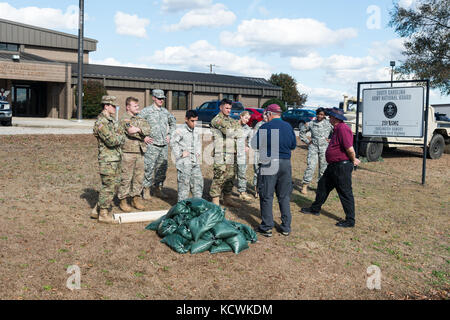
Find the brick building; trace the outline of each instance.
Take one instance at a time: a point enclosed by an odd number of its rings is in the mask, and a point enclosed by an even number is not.
[[[10,92],[8,99],[13,109],[13,116],[46,117],[69,119],[76,113],[75,89],[77,81],[78,40],[77,36],[6,20],[0,18],[0,88]],[[151,101],[150,93],[152,89],[163,89],[167,97],[166,107],[175,113],[200,106],[205,101],[221,99],[225,97],[242,102],[245,106],[260,107],[270,98],[281,98],[281,88],[271,84],[264,79],[258,78],[202,73],[110,66],[89,64],[89,53],[96,50],[97,40],[84,38],[84,78],[103,82],[109,94],[117,96],[119,105],[123,107],[126,97],[133,96],[139,99],[142,106],[149,105]]]

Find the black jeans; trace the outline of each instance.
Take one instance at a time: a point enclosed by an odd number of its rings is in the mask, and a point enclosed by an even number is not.
[[[291,163],[290,159],[280,159],[272,161],[270,165],[260,165],[258,176],[258,189],[260,197],[260,205],[262,222],[259,227],[260,230],[265,231],[271,230],[274,226],[272,207],[273,207],[273,203],[274,193],[276,193],[281,213],[281,217],[282,223],[280,227],[282,232],[291,232],[291,222],[290,199],[293,188]]]
[[[344,162],[330,163],[319,181],[315,200],[310,209],[315,212],[320,212],[322,206],[327,199],[330,192],[335,188],[338,194],[346,216],[346,220],[353,222],[355,221],[355,209],[354,198],[352,190],[352,179],[353,163],[349,161]]]

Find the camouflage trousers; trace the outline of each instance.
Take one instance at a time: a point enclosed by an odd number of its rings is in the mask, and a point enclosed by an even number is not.
[[[199,164],[186,163],[179,166],[177,163],[177,170],[178,192],[178,202],[184,200],[188,199],[191,191],[194,198],[202,198],[203,192],[203,178],[200,166]]]
[[[238,192],[242,193],[247,191],[247,179],[246,174],[247,168],[247,164],[238,164],[237,167],[237,180]]]
[[[305,171],[302,183],[304,184],[308,184],[312,181],[315,170],[318,162],[319,164],[319,174],[318,179],[320,180],[327,167],[327,164],[325,154],[327,146],[321,146],[320,148],[314,145],[310,145],[308,150],[307,161],[307,168]]]
[[[162,186],[166,178],[166,174],[168,166],[168,145],[162,146],[148,145],[147,148],[144,159],[145,169],[145,174],[144,178],[143,187],[148,188],[152,186]]]
[[[99,209],[109,209],[113,201],[114,196],[119,185],[120,181],[121,162],[117,161],[118,162],[99,162],[99,166],[102,185],[100,190],[98,204]]]
[[[220,197],[221,193],[227,194],[231,194],[233,186],[233,183],[236,172],[236,164],[214,164],[213,169],[214,174],[212,184],[210,190],[210,196],[213,198]]]
[[[257,163],[253,164],[253,168],[254,172],[253,177],[253,186],[256,187],[257,187],[258,175],[258,173],[260,165],[256,162]]]
[[[141,153],[123,153],[122,159],[121,172],[121,180],[118,194],[118,198],[121,200],[128,197],[132,197],[139,196],[141,193],[143,188],[144,170],[144,155]]]

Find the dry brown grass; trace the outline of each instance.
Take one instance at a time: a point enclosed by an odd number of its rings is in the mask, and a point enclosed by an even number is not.
[[[357,227],[351,230],[335,228],[336,219],[344,217],[336,192],[331,193],[320,217],[308,216],[299,213],[300,207],[309,205],[313,199],[314,191],[304,198],[295,188],[292,198],[292,235],[286,238],[276,233],[269,239],[262,237],[247,250],[238,255],[230,253],[214,255],[207,253],[196,255],[179,255],[165,246],[154,232],[144,230],[146,223],[115,226],[101,225],[88,218],[97,198],[100,181],[97,171],[95,139],[91,135],[74,136],[0,137],[0,158],[2,162],[0,177],[0,299],[405,299],[448,299],[450,266],[449,221],[450,204],[449,171],[450,155],[446,154],[439,160],[427,162],[427,186],[421,186],[421,157],[417,150],[406,149],[386,155],[383,162],[363,163],[353,178],[356,207]],[[254,201],[242,204],[240,210],[227,210],[227,218],[256,226],[259,222],[259,204]],[[147,203],[147,210],[166,209],[176,201],[176,171],[171,163],[165,188],[171,198],[169,203],[156,199]],[[382,270],[382,290],[369,291],[366,286],[367,267],[376,264]],[[66,288],[67,266],[75,264],[81,268],[82,289],[72,292]],[[306,150],[299,148],[294,153],[293,163],[295,182],[298,186],[305,168]],[[205,166],[203,170],[207,192],[213,170]],[[274,204],[275,221],[280,222],[278,206]]]

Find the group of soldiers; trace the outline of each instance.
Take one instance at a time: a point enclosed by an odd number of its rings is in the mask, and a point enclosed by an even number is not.
[[[198,117],[196,110],[187,110],[184,124],[177,128],[175,117],[164,106],[165,97],[163,90],[152,90],[153,104],[140,111],[138,99],[131,97],[126,98],[126,111],[119,121],[115,120],[116,106],[115,102],[116,98],[112,96],[103,96],[101,102],[103,109],[94,125],[93,132],[98,141],[98,152],[99,170],[102,184],[97,205],[92,217],[103,223],[115,223],[110,208],[118,188],[117,196],[120,202],[119,208],[125,212],[130,212],[134,209],[145,210],[144,200],[150,200],[153,195],[160,198],[167,198],[162,189],[168,166],[168,150],[170,144],[177,169],[178,201],[188,199],[191,192],[194,197],[203,197],[203,178],[201,169],[202,157],[202,142],[196,124]],[[247,201],[251,199],[247,191],[247,156],[250,150],[249,142],[257,130],[268,121],[266,117],[252,130],[247,124],[251,115],[246,111],[240,114],[240,120],[235,120],[230,116],[232,101],[223,98],[220,105],[220,112],[212,121],[210,126],[214,144],[213,180],[209,193],[213,203],[219,205],[223,195],[223,205],[233,207],[239,206],[232,198],[232,190],[236,179],[240,199]],[[307,186],[311,181],[317,162],[319,162],[319,177],[323,174],[326,164],[324,154],[333,128],[325,118],[323,110],[318,110],[316,120],[303,127],[300,133],[300,139],[309,145],[308,164],[303,180],[302,193],[306,194]],[[254,158],[254,196],[258,197],[256,186],[259,159],[259,152],[253,150]],[[310,141],[305,135],[308,131],[312,132]]]
[[[98,152],[99,170],[102,184],[96,209],[91,216],[104,223],[115,223],[110,208],[118,187],[117,195],[120,202],[119,208],[125,212],[131,212],[135,208],[139,210],[146,209],[142,199],[149,200],[152,195],[162,198],[166,197],[162,190],[168,166],[168,149],[170,144],[176,165],[178,182],[178,201],[187,199],[191,191],[194,198],[203,196],[203,178],[201,170],[202,144],[196,124],[198,116],[195,110],[186,111],[185,123],[177,129],[175,117],[163,106],[165,98],[163,90],[152,90],[153,104],[140,111],[138,99],[131,97],[126,98],[126,111],[119,121],[115,121],[116,105],[114,96],[103,96],[101,103],[103,109],[94,125],[93,132],[98,141]],[[241,199],[249,201],[250,197],[246,192],[247,187],[246,174],[246,155],[249,149],[248,143],[252,130],[246,125],[251,115],[247,112],[242,114],[240,121],[232,119],[230,115],[232,103],[228,98],[221,101],[221,112],[212,120],[211,129],[214,140],[214,176],[210,192],[213,203],[219,204],[221,194],[223,193],[223,204],[229,206],[238,206],[230,197],[236,175]]]

